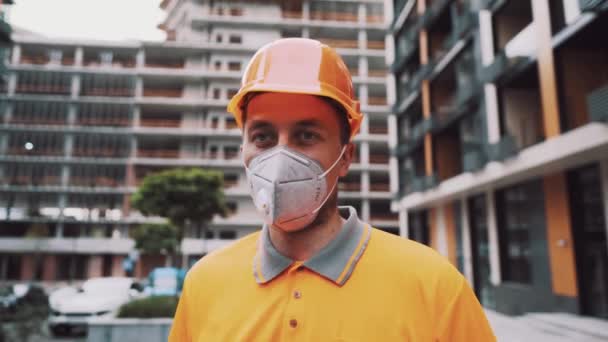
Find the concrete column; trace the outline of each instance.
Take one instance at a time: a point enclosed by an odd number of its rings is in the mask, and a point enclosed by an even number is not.
[[[461,237],[462,244],[464,275],[471,287],[474,283],[473,276],[472,249],[471,242],[470,222],[468,212],[468,202],[466,198],[460,200]]]
[[[496,211],[494,195],[494,191],[489,189],[486,193],[486,200],[487,220],[489,247],[490,271],[490,279],[493,285],[498,286],[501,282],[500,255],[498,236],[498,226],[496,216]]]
[[[78,98],[80,92],[81,86],[81,76],[76,74],[72,76],[71,89],[71,98],[74,99]]]
[[[77,106],[76,104],[69,104],[67,118],[67,122],[69,126],[71,126],[75,125],[78,113]]]
[[[140,98],[143,97],[143,90],[144,86],[143,84],[143,80],[141,77],[137,77],[136,79],[135,86],[135,96],[136,98]]]
[[[132,113],[132,126],[134,127],[138,127],[140,126],[141,114],[141,110],[140,106],[134,106]]]
[[[360,127],[360,134],[364,135],[369,134],[369,116],[364,116]]]
[[[359,146],[359,148],[360,164],[365,165],[369,165],[369,146],[368,142],[361,142]]]
[[[82,66],[83,64],[83,48],[81,47],[77,47],[75,51],[74,61],[75,65],[76,66]]]
[[[370,190],[370,176],[368,171],[363,171],[361,174],[361,192],[365,195],[369,194]]]
[[[360,56],[358,59],[358,75],[362,77],[367,77],[368,75],[368,61],[366,57]]]
[[[57,264],[57,256],[55,255],[45,255],[43,261],[44,265],[43,270],[43,276],[42,274],[43,281],[47,282],[51,282],[56,280]],[[59,267],[69,267],[66,265],[62,265]]]
[[[401,209],[399,211],[399,226],[400,236],[405,238],[409,238],[408,214],[407,210]]]
[[[0,114],[2,114],[2,121],[3,123],[7,123],[11,121],[12,119],[14,107],[13,103],[6,103],[4,107],[4,112]]]
[[[435,232],[436,236],[434,238],[436,242],[436,247],[438,252],[447,258],[449,258],[449,255],[447,239],[447,233],[446,222],[444,212],[444,205],[437,205],[435,212],[436,217],[435,219],[437,223]]]
[[[359,85],[359,99],[360,103],[364,104],[368,104],[369,93],[368,92],[368,86],[366,85]]]
[[[34,280],[34,267],[35,269],[34,255],[30,254],[22,254],[21,259],[21,270],[20,272],[22,281],[29,281]]]
[[[302,27],[302,38],[310,38],[310,31],[308,27],[304,27],[303,29]]]
[[[486,114],[487,130],[488,142],[491,144],[499,142],[501,137],[500,130],[500,124],[498,102],[498,98],[496,86],[493,84],[485,84],[484,88],[485,98]]]
[[[365,30],[359,30],[358,35],[358,48],[361,49],[367,49],[367,34]]]
[[[608,243],[608,159],[607,159],[600,162],[600,173],[602,192],[603,196],[604,216],[604,220],[605,220],[604,224],[606,232],[607,242]],[[607,245],[607,251],[608,249],[608,244]]]
[[[484,66],[491,64],[494,59],[494,39],[493,34],[492,15],[491,11],[483,10],[479,12],[479,27],[480,41],[481,59]]]
[[[358,20],[360,24],[364,24],[366,23],[367,11],[366,4],[364,3],[360,3],[358,7]]]
[[[63,193],[59,195],[58,203],[59,209],[59,218],[62,219],[64,218],[64,212],[67,205],[67,194]],[[62,221],[61,223],[57,225],[55,233],[55,238],[63,238],[64,225]]]
[[[115,277],[118,276],[124,276],[124,271],[122,265],[123,260],[127,257],[126,256],[120,255],[113,255],[112,258],[112,266],[111,275]]]
[[[88,274],[88,278],[100,277],[103,276],[102,270],[103,266],[103,257],[100,255],[91,255],[89,258],[88,262],[88,266],[87,270]]]
[[[15,72],[11,72],[8,76],[7,89],[7,94],[9,97],[14,95],[16,91],[17,85],[18,78],[17,80],[17,75]]]
[[[136,67],[139,68],[144,68],[145,66],[145,52],[143,49],[139,49],[136,55]]]
[[[370,204],[368,199],[362,199],[361,202],[361,210],[360,217],[363,221],[368,222],[370,221],[371,215],[370,208]]]
[[[68,158],[71,157],[73,149],[73,140],[74,138],[72,134],[67,134],[65,135],[64,146],[64,157]]]
[[[13,46],[12,53],[11,64],[16,65],[20,63],[21,55],[21,45],[16,44]]]
[[[302,4],[302,16],[303,20],[309,20],[310,18],[310,3],[308,0],[304,0]]]

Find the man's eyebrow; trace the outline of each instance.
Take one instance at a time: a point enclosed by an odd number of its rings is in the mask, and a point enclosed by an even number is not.
[[[270,122],[262,120],[251,120],[248,129],[250,130],[266,128],[272,127],[272,125]]]
[[[295,126],[302,127],[312,127],[316,128],[325,129],[325,128],[323,124],[320,120],[314,119],[308,119],[310,120],[306,120],[298,121],[295,125]]]

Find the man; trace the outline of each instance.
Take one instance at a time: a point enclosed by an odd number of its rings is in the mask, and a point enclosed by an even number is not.
[[[449,262],[426,246],[376,230],[360,220],[352,207],[337,207],[337,179],[346,175],[353,158],[354,148],[352,141],[362,120],[348,71],[343,61],[332,49],[314,40],[291,38],[282,39],[263,47],[256,53],[245,72],[241,88],[227,107],[243,130],[242,153],[252,197],[265,222],[263,229],[201,259],[188,273],[169,339],[173,341],[399,341],[491,341],[495,339],[479,303],[465,280]]]

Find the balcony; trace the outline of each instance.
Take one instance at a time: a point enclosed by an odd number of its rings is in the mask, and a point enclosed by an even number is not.
[[[64,117],[64,119],[48,117],[28,117],[24,115],[13,115],[8,123],[18,125],[25,125],[54,126],[66,125],[66,121]]]
[[[36,177],[29,175],[18,175],[9,179],[9,184],[19,186],[57,186],[61,184],[61,180],[59,176],[55,175],[47,175],[40,177]]]
[[[16,89],[16,93],[21,94],[26,94],[49,95],[61,95],[66,96],[71,94],[71,89],[69,85],[53,84],[21,84],[23,83],[17,85]]]
[[[463,143],[463,172],[473,172],[479,170],[484,166],[487,161],[487,156],[485,152],[483,144]]]
[[[380,96],[382,97],[376,96],[377,97],[370,96],[368,99],[367,103],[368,105],[377,106],[386,106],[387,104],[387,102],[386,97]]]
[[[81,126],[99,126],[120,127],[126,127],[131,125],[130,119],[123,117],[83,117],[79,116],[77,119],[75,124]]]
[[[361,186],[360,182],[339,182],[338,185],[338,189],[339,191],[352,192],[360,192],[361,190]]]
[[[115,253],[126,254],[134,248],[134,241],[130,239],[118,238],[120,239],[110,238],[3,238],[0,238],[0,250],[8,252],[29,253],[38,253],[42,252],[49,253],[77,253],[88,254]]]
[[[427,29],[434,24],[434,23],[440,16],[449,4],[451,0],[433,0],[429,8],[425,11],[420,20],[421,27]]]
[[[388,183],[382,183],[374,182],[370,182],[370,190],[376,192],[386,192],[390,191],[390,184]]]
[[[496,83],[503,82],[512,77],[516,76],[528,67],[535,61],[530,58],[521,56],[513,57],[509,57],[503,52],[496,56],[495,60],[489,65],[482,69],[480,77],[483,82],[488,83]]]
[[[180,151],[178,150],[162,150],[158,149],[152,150],[143,150],[141,149],[137,151],[137,157],[140,158],[169,158],[173,159],[181,157],[180,156]]]
[[[146,97],[153,97],[174,98],[181,98],[183,90],[181,89],[162,89],[148,88],[144,88],[143,92],[143,96]]]
[[[75,147],[72,152],[72,157],[93,158],[124,158],[128,154],[126,150],[124,151],[120,151],[116,149],[112,148],[91,148]]]
[[[600,12],[606,10],[608,10],[608,1],[606,0],[580,0],[578,1],[581,11],[586,12]]]
[[[165,119],[141,119],[140,122],[140,126],[143,127],[165,128],[178,128],[182,125],[180,120]]]
[[[517,154],[518,148],[514,136],[503,136],[499,142],[489,145],[487,151],[488,159],[492,161],[503,161],[508,158]]]
[[[6,151],[6,155],[25,156],[61,156],[65,153],[62,148],[54,147],[39,148],[39,147],[32,150],[27,150],[22,147],[9,147]]]
[[[370,152],[369,159],[370,164],[387,164],[389,161],[389,154],[371,153]]]
[[[320,38],[315,38],[318,40],[322,43],[334,48],[358,49],[358,41],[356,40],[342,39]]]
[[[591,121],[601,122],[608,123],[608,85],[602,87],[595,90],[588,95],[587,100],[587,105],[589,114]]]
[[[102,97],[132,97],[134,93],[133,89],[129,88],[117,88],[95,87],[84,87],[81,91],[81,96]]]
[[[75,62],[74,58],[70,57],[62,57],[60,61],[55,62],[51,60],[48,56],[40,54],[41,55],[22,55],[20,59],[19,63],[23,65],[48,65],[59,66],[57,65],[66,66],[73,66]]]
[[[122,186],[124,180],[111,177],[100,176],[96,177],[77,177],[71,176],[69,183],[70,186],[85,187],[105,187],[114,188]]]
[[[310,20],[328,21],[351,22],[358,22],[358,17],[357,13],[336,12],[328,11],[310,11]]]

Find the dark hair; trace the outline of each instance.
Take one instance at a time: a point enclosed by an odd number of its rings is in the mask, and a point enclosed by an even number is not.
[[[350,141],[350,125],[348,119],[348,113],[340,103],[333,99],[328,97],[324,97],[320,96],[323,100],[331,106],[338,117],[340,128],[340,140],[342,145],[347,145]],[[244,128],[247,114],[247,106],[250,101],[257,95],[261,94],[262,92],[249,93],[243,100],[243,103],[241,108],[242,114],[242,125]]]

